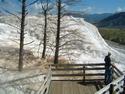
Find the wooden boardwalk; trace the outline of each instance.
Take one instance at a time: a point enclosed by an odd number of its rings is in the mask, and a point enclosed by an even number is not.
[[[93,94],[99,90],[99,89],[103,88],[102,83],[97,82],[99,83],[87,83],[75,81],[52,81],[51,84],[49,94]]]
[[[105,64],[103,63],[99,63],[101,64],[65,64],[51,65],[52,75],[51,83],[49,89],[49,94],[94,94],[105,86],[104,84],[105,70]],[[113,77],[114,75],[114,80],[121,76],[122,74],[122,73],[118,68],[113,65],[112,64],[114,73]],[[108,89],[107,87],[106,92],[110,92],[109,91],[110,86],[108,86]],[[100,93],[97,94],[106,94],[104,92]],[[123,81],[123,78],[122,79]]]

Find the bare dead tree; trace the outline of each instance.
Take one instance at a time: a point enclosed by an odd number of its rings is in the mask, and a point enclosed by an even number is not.
[[[60,31],[61,17],[61,4],[62,4],[61,0],[58,0],[57,3],[57,12],[58,10],[57,19],[57,30],[56,34],[57,32],[56,37],[56,42],[55,51],[54,64],[58,64],[59,51],[60,39]]]
[[[21,71],[22,71],[23,67],[23,63],[24,49],[24,44],[25,46],[24,42],[24,38],[25,32],[24,34],[25,30],[25,25],[26,27],[25,19],[28,13],[27,8],[28,6],[32,5],[38,1],[39,0],[35,0],[31,2],[28,4],[27,3],[28,0],[19,0],[17,1],[21,2],[21,17],[18,15],[8,11],[9,10],[3,10],[6,12],[12,15],[17,18],[18,18],[18,19],[20,22],[20,44],[19,55],[19,59],[18,70]],[[3,0],[0,2],[5,2],[5,0]]]
[[[49,5],[51,1],[52,0],[40,0],[41,2],[42,9],[42,13],[44,16],[44,27],[43,40],[43,46],[42,57],[41,58],[45,59],[46,57],[46,53],[47,39],[47,32],[48,20],[47,21],[49,11],[52,9],[52,6]]]
[[[69,4],[73,4],[75,2],[79,0],[56,0],[57,6],[57,27],[56,36],[56,40],[55,53],[54,60],[54,64],[58,64],[59,62],[58,63],[59,59],[58,61],[59,55],[59,50],[60,42],[60,38],[61,24],[61,18],[65,15],[63,15],[62,11],[65,6],[62,6],[63,3],[67,3],[69,6]]]
[[[22,71],[23,67],[23,57],[24,51],[23,53],[24,45],[24,34],[25,24],[26,10],[26,0],[22,0],[22,11],[21,9],[22,13],[21,21],[20,34],[20,44],[19,57],[19,63],[18,67],[19,71]]]

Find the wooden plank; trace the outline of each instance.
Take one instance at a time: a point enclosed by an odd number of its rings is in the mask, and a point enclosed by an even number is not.
[[[69,70],[74,71],[83,70],[83,68],[52,68],[52,71],[68,71],[66,70],[71,71]]]
[[[66,77],[71,76],[83,76],[83,74],[52,74],[52,76],[68,76]],[[104,76],[106,74],[102,73],[91,73],[93,74],[89,73],[91,74],[85,74],[85,76]]]
[[[93,73],[91,74],[90,72],[89,74],[85,74],[85,76],[104,76],[106,74],[102,73]]]
[[[87,86],[86,86],[79,84],[78,86],[80,94],[88,94],[88,93],[87,90],[88,92],[87,88],[88,90]]]
[[[92,94],[93,91],[93,94],[98,90],[94,87],[96,86],[91,85],[90,87],[89,85],[89,91],[91,91],[91,93],[89,94]]]
[[[63,79],[58,79],[56,80],[51,80],[54,81],[70,81],[75,82],[73,81],[77,82],[75,81],[79,82],[80,80],[82,83],[83,79],[79,80],[74,79],[76,80],[71,79],[73,80],[67,79],[69,80]],[[99,81],[103,82],[105,79],[86,79],[86,82],[93,82],[91,81],[95,82],[98,82]]]
[[[74,71],[83,70],[83,68],[52,68],[52,71],[68,71],[66,70],[71,71],[69,70]],[[104,67],[100,68],[101,67],[98,67],[94,68],[85,68],[85,70],[105,70],[105,68]]]
[[[98,67],[94,67],[96,68],[85,68],[85,70],[105,70],[105,67],[100,67],[102,68]]]
[[[73,94],[80,94],[79,89],[80,88],[81,89],[83,87],[78,87],[78,83],[77,82],[73,82],[72,84],[72,88]],[[70,94],[70,93],[69,92],[69,94]]]
[[[59,88],[58,83],[54,83],[52,80],[50,88],[51,91],[50,94],[55,94],[60,93],[58,90],[58,86]]]
[[[72,84],[72,82],[68,81],[67,82],[65,81],[61,82],[63,83],[63,90],[62,88],[63,92],[62,94],[72,94],[73,92],[72,87],[73,89]]]
[[[85,81],[85,68],[87,67],[83,66],[83,81]]]
[[[51,66],[56,66],[54,67],[63,66],[104,66],[106,64],[102,63],[91,63],[89,64],[51,64]]]
[[[53,88],[51,89],[55,89],[50,91],[53,91],[49,94],[92,94],[97,91],[96,90],[95,84],[85,84],[80,82],[74,81],[75,82],[69,81],[52,81],[51,87],[52,85]],[[60,90],[62,91],[59,91]]]

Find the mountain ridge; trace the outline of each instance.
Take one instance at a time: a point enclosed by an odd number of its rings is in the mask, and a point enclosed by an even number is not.
[[[121,13],[116,13],[100,21],[95,25],[99,27],[104,27],[117,28],[125,28],[125,12],[119,12]]]
[[[97,13],[91,14],[87,14],[83,12],[79,11],[69,11],[71,12],[66,12],[65,15],[67,16],[71,16],[80,18],[84,18],[87,22],[94,23],[96,23],[107,17],[111,16],[113,13],[100,13],[102,14]]]
[[[85,16],[85,20],[91,23],[96,23],[104,19],[105,18],[109,17],[109,16],[113,14],[111,13],[104,13],[100,14],[97,13],[93,14],[89,14]]]

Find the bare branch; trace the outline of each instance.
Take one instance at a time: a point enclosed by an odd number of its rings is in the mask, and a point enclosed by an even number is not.
[[[60,39],[64,39],[70,35],[74,34],[72,33],[74,32],[69,32],[71,33],[65,34],[65,35],[60,37]]]
[[[34,42],[34,40],[28,43],[23,44],[25,45],[28,45]]]
[[[25,16],[29,15],[28,14],[28,11],[26,10]]]
[[[5,23],[8,24],[10,26],[11,26],[19,30],[20,30],[20,28],[13,25],[9,23]]]
[[[72,42],[77,42],[78,41],[83,42],[83,40],[77,39],[73,40],[71,40],[67,41],[61,45],[59,46],[61,47],[68,44]]]
[[[18,42],[14,39],[9,39],[12,41],[18,44],[20,43]],[[18,40],[18,39],[17,38],[17,40]]]
[[[19,21],[21,21],[21,18],[15,14],[3,8],[2,8],[5,12],[14,16],[17,18],[18,18]]]
[[[36,0],[32,2],[25,7],[28,7],[38,2],[40,0]]]

